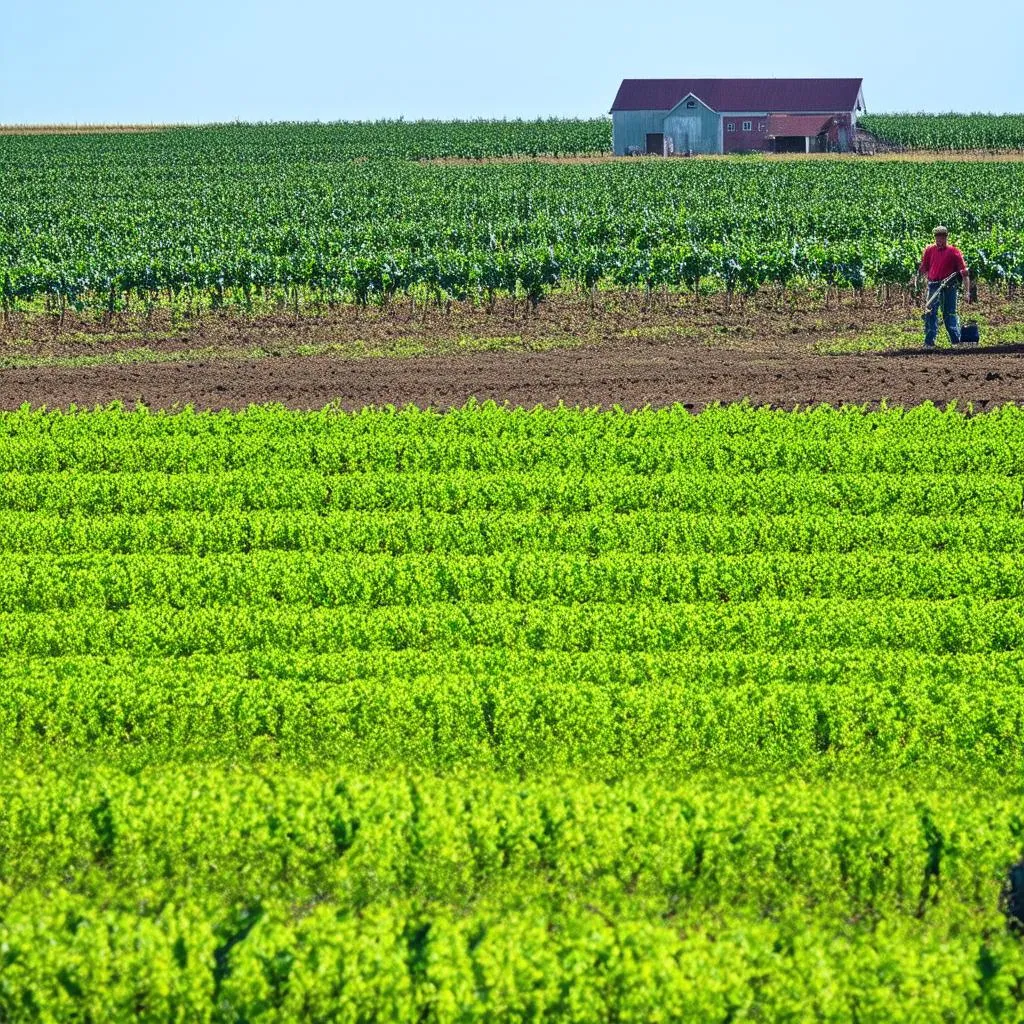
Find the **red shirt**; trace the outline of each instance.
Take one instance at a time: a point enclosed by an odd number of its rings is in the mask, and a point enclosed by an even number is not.
[[[929,282],[938,282],[957,272],[963,275],[968,272],[962,254],[959,249],[948,244],[942,248],[935,244],[931,244],[925,248],[919,268],[920,272],[926,274]]]

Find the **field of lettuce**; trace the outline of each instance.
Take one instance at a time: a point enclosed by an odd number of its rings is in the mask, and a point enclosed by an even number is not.
[[[781,413],[739,406],[618,413],[469,406],[441,416],[419,410],[297,413],[262,406],[237,415],[108,410],[0,414],[0,1021],[859,1021],[996,1021],[1024,1019],[1024,948],[1007,919],[1011,871],[1024,855],[1024,412],[1010,406],[981,416],[934,409]]]

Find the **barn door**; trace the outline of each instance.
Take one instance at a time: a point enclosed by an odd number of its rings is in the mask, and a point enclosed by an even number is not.
[[[646,153],[649,155],[664,155],[664,133],[647,133],[646,138]]]
[[[674,152],[679,153],[693,152],[700,149],[700,125],[698,119],[692,116],[675,116],[666,119],[664,123],[664,133],[666,137],[674,142]]]

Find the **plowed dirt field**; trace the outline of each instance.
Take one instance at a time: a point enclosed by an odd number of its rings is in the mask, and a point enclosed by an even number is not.
[[[350,311],[295,320],[283,315],[254,321],[232,316],[165,330],[129,331],[127,322],[60,334],[35,321],[12,329],[25,337],[1,344],[0,407],[10,409],[25,403],[53,407],[142,402],[151,407],[242,408],[251,403],[278,402],[293,408],[316,408],[332,402],[346,408],[380,405],[459,406],[470,398],[522,405],[659,406],[680,403],[696,410],[710,403],[743,400],[785,408],[819,403],[898,404],[961,402],[982,409],[1006,402],[1024,402],[1024,344],[1010,342],[960,350],[942,348],[928,354],[918,347],[913,308],[904,306],[786,307],[767,303],[740,308],[710,301],[698,308],[617,306],[591,313],[582,302],[565,300],[545,306],[537,317],[524,317],[521,310],[429,312],[425,318],[400,309],[357,316]],[[1022,304],[991,299],[981,306],[983,341],[1019,336]]]

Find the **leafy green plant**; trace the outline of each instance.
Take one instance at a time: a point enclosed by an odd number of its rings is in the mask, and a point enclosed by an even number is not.
[[[463,409],[298,413],[258,406],[239,414],[108,410],[0,413],[0,1018],[11,1021],[466,1020],[838,1019],[999,1021],[1020,1016],[1024,951],[1003,914],[1006,879],[1024,852],[1021,808],[1024,646],[1024,412],[1011,405],[980,416],[952,409],[814,409],[794,414],[742,406],[637,411],[522,410],[472,403]]]

